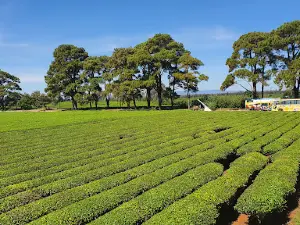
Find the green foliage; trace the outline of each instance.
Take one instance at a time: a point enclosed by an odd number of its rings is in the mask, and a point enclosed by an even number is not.
[[[246,97],[242,95],[204,95],[199,97],[199,99],[203,102],[210,108],[214,110],[214,109],[223,108],[237,108],[235,109],[241,108],[245,108],[245,103]],[[198,101],[193,101],[195,102],[191,104],[193,105],[195,105],[199,104]]]
[[[26,94],[21,95],[21,97],[19,101],[18,100],[18,105],[21,109],[25,110],[29,110],[35,108],[42,108],[42,107],[46,108],[48,104],[52,102],[51,98],[49,97],[45,94],[38,91],[34,91],[31,95],[24,93]]]
[[[272,125],[271,126],[274,130],[268,133],[265,133],[263,136],[259,137],[254,141],[241,147],[241,148],[237,150],[237,154],[241,155],[246,154],[252,152],[261,152],[265,154],[268,153],[268,146],[265,150],[265,146],[271,143],[274,144],[272,143],[280,142],[283,138],[280,137],[285,134],[287,132],[294,129],[296,125],[300,122],[299,120],[294,121],[291,123],[289,118],[287,116],[287,118],[280,122]],[[276,149],[272,149],[271,152],[276,152]]]
[[[222,174],[223,170],[222,165],[214,163],[211,163],[192,169],[182,175],[164,183],[161,185],[148,191],[108,213],[96,220],[90,224],[134,224],[144,222],[148,218],[149,218],[162,208],[164,208],[171,204],[177,200],[187,195],[192,192],[195,188],[199,187],[208,182],[215,179]]]
[[[111,70],[112,76],[117,79],[111,84],[107,86],[108,90],[112,92],[114,96],[123,102],[126,102],[128,107],[130,107],[130,103],[132,100],[136,109],[136,105],[135,100],[139,93],[139,88],[143,85],[138,79],[136,75],[138,70],[137,66],[139,66],[128,59],[134,54],[134,48],[118,48],[114,50],[113,54],[110,59],[109,64]]]
[[[199,67],[204,65],[201,61],[191,56],[190,53],[184,53],[178,60],[178,65],[179,72],[173,74],[174,78],[177,80],[178,86],[187,91],[188,103],[188,108],[190,108],[190,91],[194,92],[198,90],[198,83],[202,81],[206,81],[210,78],[209,77],[205,75],[198,72]]]
[[[56,48],[53,54],[54,60],[51,64],[47,73],[45,79],[47,86],[45,90],[51,97],[56,97],[62,95],[71,97],[74,109],[77,109],[77,102],[75,96],[79,93],[82,82],[80,78],[80,75],[83,69],[83,61],[88,57],[88,53],[86,52],[84,48],[79,48],[73,45],[61,45]]]
[[[155,215],[144,224],[199,224],[203,225],[210,224],[215,224],[215,219],[219,216],[218,209],[220,205],[229,202],[239,188],[246,184],[249,178],[255,171],[260,171],[267,162],[267,158],[258,153],[250,153],[234,161],[224,175],[214,180],[203,186],[191,194],[181,200],[178,201],[161,212]]]
[[[280,72],[276,73],[275,71],[275,83],[279,85],[280,89],[284,86],[292,90],[293,92],[293,97],[297,98],[299,95],[299,89],[300,85],[299,80],[299,58],[300,54],[299,50],[300,50],[299,44],[300,38],[300,20],[296,20],[291,22],[285,23],[276,29],[272,31],[272,38],[271,45],[280,53],[276,55],[278,61],[280,62],[277,69]]]
[[[237,203],[236,208],[240,212],[241,212],[256,216],[262,219],[267,215],[275,212],[279,212],[285,209],[287,197],[291,194],[295,192],[295,187],[297,180],[300,160],[299,147],[300,140],[287,130],[288,132],[281,137],[287,136],[298,140],[291,143],[290,147],[280,149],[276,154],[272,155],[272,163],[268,165],[265,169],[261,171],[250,187],[242,194]],[[295,130],[295,131],[299,129],[298,125]],[[277,140],[278,144],[281,138]]]
[[[286,197],[295,191],[294,187],[296,183],[297,179],[299,164],[297,160],[289,159],[276,159],[273,163],[269,165],[263,170],[259,174],[252,185],[242,194],[237,203],[235,207],[240,213],[244,213],[257,216],[261,218],[270,213],[283,210],[286,204]]]
[[[280,151],[280,150],[284,149],[290,145],[295,141],[300,138],[300,126],[298,125],[293,129],[291,129],[285,133],[279,138],[278,138],[273,142],[264,147],[262,152],[265,154],[273,154]],[[295,123],[293,121],[293,123],[295,127]]]
[[[143,46],[144,50],[148,52],[152,57],[154,67],[151,67],[152,69],[155,68],[155,72],[152,75],[155,81],[155,88],[157,92],[158,98],[158,107],[161,108],[163,100],[162,99],[163,90],[162,85],[162,78],[163,74],[167,72],[171,75],[174,70],[173,65],[177,65],[181,53],[185,52],[184,46],[180,43],[175,41],[170,35],[166,34],[157,34],[153,36],[155,37],[150,38],[144,43],[140,46]]]
[[[80,78],[83,82],[83,86],[80,87],[81,93],[77,98],[80,104],[82,105],[87,102],[91,104],[93,101],[95,104],[97,110],[98,105],[98,101],[99,101],[102,93],[102,89],[101,84],[105,83],[105,82],[104,78],[106,73],[108,73],[108,65],[109,57],[105,56],[102,56],[98,57],[89,57],[84,60],[83,65],[83,69],[84,71]]]
[[[298,85],[298,80],[300,72],[300,58],[298,58],[289,63],[289,68],[286,70],[282,70],[276,74],[276,77],[274,81],[279,87],[281,89],[285,87],[291,89],[293,89],[299,92]],[[294,91],[293,96],[297,98],[298,97],[294,95],[296,94]]]
[[[84,112],[71,112],[38,114],[32,117],[33,113],[17,114],[25,118],[29,114],[31,121],[26,131],[12,131],[18,137],[12,137],[11,132],[2,132],[4,151],[0,151],[1,158],[0,183],[1,188],[0,193],[0,223],[6,224],[27,223],[32,221],[41,225],[46,217],[54,224],[59,220],[64,220],[59,213],[68,214],[68,221],[78,221],[76,215],[80,214],[84,221],[89,221],[104,210],[118,207],[121,202],[132,199],[141,191],[148,191],[164,182],[175,183],[171,180],[201,165],[224,159],[234,152],[236,148],[250,140],[245,134],[258,129],[258,135],[274,120],[269,118],[261,123],[264,114],[232,113],[230,119],[226,113],[216,112],[217,117],[213,117],[209,114],[195,114],[189,111],[157,112],[104,112],[100,113]],[[199,176],[191,182],[188,190],[198,185],[205,176]],[[27,128],[25,123],[11,126],[10,130]],[[231,128],[218,132],[214,131],[221,127],[228,127],[229,123]],[[1,127],[6,127],[5,123],[10,123],[8,119],[3,119]],[[91,211],[88,209],[101,203],[101,207]],[[88,215],[83,217],[81,209],[87,209]],[[258,126],[247,129],[250,121]],[[182,189],[178,196],[188,194]],[[86,207],[79,207],[77,202],[82,202]],[[101,126],[101,139],[99,139],[99,126]],[[213,172],[214,166],[206,172]],[[93,203],[93,199],[98,199],[97,204]],[[170,127],[170,123],[179,125]],[[111,129],[112,124],[119,125]],[[215,118],[219,119],[216,126]],[[22,146],[16,144],[22,141]],[[8,117],[5,113],[2,118]],[[66,121],[67,117],[73,120]],[[109,201],[103,200],[111,197]],[[165,129],[161,130],[162,125]]]
[[[16,103],[20,98],[18,91],[22,90],[19,85],[20,81],[20,79],[19,78],[8,73],[4,71],[0,70],[0,102],[1,110],[5,110],[5,108],[9,105]]]
[[[250,90],[240,83],[238,79],[244,80],[247,82],[252,83],[250,87],[252,92],[252,97],[257,99],[257,85],[260,81],[264,87],[267,80],[271,78],[266,72],[266,67],[271,66],[276,62],[272,53],[272,48],[269,43],[270,34],[263,32],[251,32],[241,36],[233,45],[233,52],[231,57],[227,59],[226,64],[229,68],[230,74],[227,76],[222,84],[220,89],[224,91],[231,86],[235,84],[238,84],[246,90]]]
[[[34,104],[34,100],[31,96],[31,95],[24,93],[26,94],[23,94],[21,98],[18,102],[18,106],[22,109],[27,110],[32,109]]]
[[[32,93],[31,96],[33,102],[33,106],[36,108],[40,108],[42,107],[46,108],[47,105],[52,101],[50,97],[49,97],[45,94],[38,92],[40,91],[36,91]]]

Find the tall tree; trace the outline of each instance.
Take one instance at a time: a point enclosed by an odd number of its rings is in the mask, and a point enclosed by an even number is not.
[[[292,90],[293,97],[297,98],[299,97],[300,73],[300,58],[298,58],[289,63],[289,65],[288,69],[280,71],[275,78],[275,83],[278,84],[280,89],[281,89],[284,87],[291,88]]]
[[[155,76],[157,73],[159,69],[159,65],[154,59],[153,54],[152,56],[148,50],[147,51],[146,43],[142,43],[134,47],[134,52],[129,58],[129,62],[134,64],[137,68],[139,71],[137,75],[137,76],[140,81],[140,86],[141,88],[146,90],[146,93],[147,105],[149,109],[151,106],[151,90],[155,88]]]
[[[138,71],[137,66],[134,62],[129,60],[129,57],[134,54],[134,48],[118,48],[114,50],[114,51],[109,61],[110,69],[111,67],[110,73],[112,73],[115,80],[114,85],[110,86],[118,89],[118,91],[114,94],[119,93],[119,98],[124,101],[127,102],[127,106],[130,107],[130,102],[133,101],[134,106],[136,109],[136,98],[139,93],[141,85],[137,75]]]
[[[53,97],[62,94],[70,97],[72,101],[73,109],[77,109],[76,95],[79,94],[80,88],[82,81],[80,78],[83,68],[83,61],[88,57],[88,53],[86,52],[84,48],[79,48],[73,45],[68,45],[64,44],[55,49],[53,54],[54,58],[45,77],[45,79],[47,86],[45,90],[49,95]]]
[[[209,78],[205,75],[198,72],[199,67],[205,65],[200,60],[191,56],[189,52],[186,52],[180,57],[178,61],[179,67],[179,72],[174,74],[174,77],[179,81],[178,85],[185,90],[186,90],[188,99],[188,109],[190,109],[190,92],[193,91],[197,91],[198,89],[198,83],[202,81],[207,81]]]
[[[19,91],[22,90],[19,85],[20,84],[20,80],[19,78],[8,73],[4,71],[0,70],[0,103],[2,110],[5,110],[5,108],[10,102],[15,101],[16,98],[19,98],[19,95],[15,94]]]
[[[98,107],[98,102],[101,96],[102,89],[101,84],[105,83],[104,82],[103,74],[107,72],[107,64],[109,60],[109,56],[102,56],[98,57],[89,57],[84,61],[83,66],[84,72],[82,75],[84,84],[83,89],[90,103],[90,108],[91,106],[91,102],[95,102],[96,110]]]
[[[275,75],[275,81],[281,89],[284,85],[287,89],[288,88],[292,89],[293,95],[295,98],[299,98],[300,78],[299,70],[295,71],[295,67],[298,63],[293,61],[297,61],[300,57],[300,20],[296,20],[296,21],[285,23],[281,26],[272,32],[272,44],[274,48],[277,52],[276,53],[277,58],[280,62],[277,67],[278,71]]]
[[[257,89],[257,84],[262,81],[264,86],[266,81],[265,71],[269,63],[271,63],[269,54],[271,54],[271,49],[267,47],[268,43],[269,34],[264,32],[252,32],[241,36],[233,45],[233,52],[231,57],[227,59],[226,64],[229,68],[230,73],[226,78],[222,84],[220,89],[224,91],[229,87],[235,84],[238,84],[248,91],[250,91],[240,83],[239,84],[239,79],[247,82],[250,84],[253,98],[258,98]]]
[[[159,68],[154,74],[155,78],[156,88],[158,99],[158,104],[160,109],[161,109],[162,103],[162,77],[164,73],[168,73],[171,69],[172,68],[172,64],[177,61],[179,57],[178,52],[184,52],[185,50],[183,44],[180,43],[175,41],[170,35],[166,34],[156,34],[154,37],[150,38],[146,41],[145,46],[146,50],[153,56],[153,59],[155,63]]]
[[[171,101],[171,106],[173,110],[174,104],[174,99],[179,97],[179,95],[175,92],[175,88],[178,86],[180,86],[180,80],[176,78],[177,77],[173,75],[180,72],[179,66],[180,68],[179,61],[180,57],[184,54],[184,52],[180,51],[176,51],[176,56],[171,64],[171,66],[169,70],[168,78],[169,82],[169,86],[170,87],[166,88],[166,92],[169,93],[169,97]],[[185,53],[188,53],[190,53],[189,52],[185,50]]]

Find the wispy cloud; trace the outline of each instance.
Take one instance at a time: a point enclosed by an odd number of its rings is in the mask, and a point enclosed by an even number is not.
[[[204,27],[183,28],[171,31],[166,30],[164,33],[169,33],[176,40],[181,42],[191,50],[191,51],[202,48],[203,49],[220,47],[224,46],[231,47],[231,43],[235,41],[238,37],[239,33],[227,28],[220,26],[213,26],[215,27],[202,28]],[[115,48],[135,46],[135,45],[144,41],[153,36],[154,32],[150,33],[137,33],[130,35],[110,35],[99,37],[85,39],[73,40],[66,41],[65,43],[69,43],[86,48],[86,49],[91,55],[102,54],[110,54]]]
[[[25,43],[17,43],[6,39],[9,39],[2,33],[5,33],[0,31],[0,48],[25,48],[29,47],[29,44]]]
[[[173,35],[175,39],[181,42],[191,50],[201,50],[221,48],[231,48],[233,42],[239,37],[239,33],[230,29],[220,26],[215,26],[207,28],[203,27],[184,28],[177,31],[173,32]]]
[[[9,22],[17,11],[17,5],[15,1],[11,0],[0,0],[0,47],[1,49],[6,48],[24,48],[29,47],[29,44],[16,42],[11,40],[7,31],[6,27],[9,27]]]
[[[239,34],[233,31],[220,26],[219,27],[215,27],[215,28],[211,30],[212,36],[212,38],[218,41],[234,41],[238,38]]]
[[[3,36],[0,28],[0,49],[3,54],[0,58],[2,69],[7,71],[21,78],[21,84],[24,91],[41,90],[45,87],[44,76],[52,59],[52,54],[55,48],[61,44],[73,44],[80,47],[84,47],[90,55],[110,55],[115,48],[134,46],[139,43],[143,42],[155,34],[150,31],[147,33],[143,33],[112,35],[101,36],[90,38],[81,37],[77,39],[65,38],[39,38],[39,42],[33,42],[23,43],[21,38],[19,43],[15,43],[14,40],[9,38],[11,36]],[[191,51],[194,56],[199,58],[204,61],[203,72],[212,77],[209,83],[203,83],[203,89],[210,89],[212,83],[216,84],[219,83],[220,76],[226,76],[227,69],[224,63],[227,57],[230,55],[232,43],[239,37],[239,33],[233,30],[220,26],[216,26],[208,28],[199,27],[176,29],[178,30],[166,30],[161,32],[170,34],[175,40],[183,43],[187,49]],[[223,65],[218,67],[215,65]]]
[[[44,83],[45,81],[44,82],[44,77],[39,75],[30,75],[28,76],[23,74],[20,76],[19,77],[21,81],[21,83]]]
[[[21,82],[22,85],[22,83],[35,84],[44,83],[44,77],[47,72],[47,69],[42,68],[18,67],[14,67],[16,68],[12,68],[8,71],[12,74],[20,78]]]
[[[24,48],[29,47],[29,44],[21,43],[12,43],[2,42],[0,38],[0,48]]]

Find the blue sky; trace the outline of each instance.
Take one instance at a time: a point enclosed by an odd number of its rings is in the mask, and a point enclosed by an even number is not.
[[[299,0],[291,0],[285,1],[288,5],[284,6],[283,1],[275,0],[253,0],[249,1],[235,0],[211,0],[207,1],[191,0],[180,1],[176,0],[153,0],[149,1],[141,0],[47,0],[0,0],[0,68],[21,78],[21,86],[26,93],[36,90],[41,90],[45,89],[44,77],[51,62],[53,50],[60,44],[74,44],[84,48],[92,55],[110,55],[115,47],[127,47],[136,45],[157,33],[170,33],[174,39],[183,43],[193,54],[204,62],[205,66],[200,70],[211,78],[208,82],[200,84],[200,90],[217,90],[229,71],[224,63],[231,54],[233,42],[242,34],[253,31],[269,31],[286,22],[298,19],[300,4]],[[228,90],[237,90],[239,87],[233,87]],[[277,86],[271,85],[272,90]]]

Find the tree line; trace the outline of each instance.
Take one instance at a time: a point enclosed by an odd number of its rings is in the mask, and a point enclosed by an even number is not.
[[[60,45],[54,51],[53,55],[54,59],[50,65],[45,80],[47,86],[45,90],[48,98],[41,96],[39,101],[43,104],[51,99],[57,102],[62,97],[71,99],[74,110],[78,108],[78,104],[95,104],[97,109],[100,98],[105,98],[108,108],[111,96],[127,104],[128,108],[132,104],[136,108],[136,100],[142,96],[146,98],[148,107],[150,108],[154,93],[157,99],[159,110],[162,106],[163,98],[169,98],[173,108],[177,88],[182,88],[187,92],[188,100],[188,107],[190,107],[190,93],[198,90],[198,83],[209,79],[209,77],[199,72],[199,68],[204,65],[202,61],[192,56],[191,52],[185,48],[183,44],[175,40],[168,34],[157,34],[144,42],[130,48],[116,48],[110,56],[89,56],[87,51],[83,48],[67,44]],[[239,85],[247,91],[252,93],[252,98],[258,98],[257,84],[261,84],[261,97],[264,97],[264,90],[271,78],[281,89],[285,88],[292,91],[292,96],[298,99],[300,83],[300,20],[285,23],[271,32],[252,32],[242,35],[233,45],[233,53],[226,63],[229,69],[229,73],[219,88],[224,91],[235,84]],[[0,70],[0,102],[2,109],[19,101],[22,96],[18,93],[21,89],[19,85],[20,81],[17,77]],[[164,78],[169,81],[167,85],[163,84]],[[250,84],[247,88],[246,83]]]
[[[71,98],[73,109],[77,109],[78,103],[82,104],[87,103],[95,103],[96,108],[100,97],[104,95],[106,98],[108,108],[111,95],[123,102],[129,107],[132,102],[136,109],[136,100],[143,92],[146,98],[148,107],[151,108],[151,91],[155,90],[157,94],[158,106],[161,110],[164,93],[167,92],[171,100],[172,108],[174,103],[174,98],[176,95],[175,88],[180,87],[187,91],[188,98],[191,91],[197,91],[199,81],[208,80],[207,76],[198,72],[199,67],[203,65],[202,61],[192,56],[190,51],[184,48],[183,44],[176,41],[168,34],[157,34],[148,40],[133,47],[125,48],[116,48],[113,52],[111,56],[89,56],[85,49],[72,45],[61,45],[53,52],[54,59],[50,66],[47,74],[45,78],[47,85],[46,91],[50,96],[57,97],[62,94]],[[164,91],[162,82],[163,76],[167,76],[169,81],[169,85]]]
[[[258,98],[257,84],[261,83],[261,97],[264,98],[264,88],[268,85],[268,81],[273,78],[275,84],[279,85],[279,89],[285,88],[292,91],[292,95],[295,99],[299,97],[300,77],[300,20],[285,23],[271,32],[251,32],[241,36],[233,45],[233,52],[230,58],[227,59],[226,64],[229,68],[229,73],[223,83],[222,82],[221,90],[225,90],[233,85],[237,84],[247,90],[252,92],[252,98]],[[241,80],[248,82],[251,88],[247,88]]]

